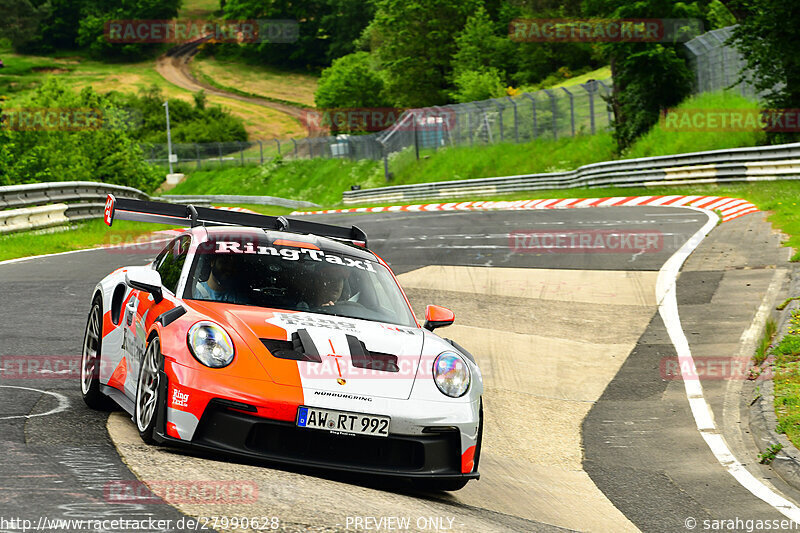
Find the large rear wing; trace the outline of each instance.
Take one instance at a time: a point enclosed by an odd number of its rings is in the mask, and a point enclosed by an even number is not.
[[[109,193],[104,212],[104,221],[109,227],[116,220],[140,221],[193,227],[201,225],[212,226],[241,226],[322,236],[349,241],[367,246],[367,234],[357,226],[345,227],[315,222],[264,215],[177,204],[121,198],[117,199]]]

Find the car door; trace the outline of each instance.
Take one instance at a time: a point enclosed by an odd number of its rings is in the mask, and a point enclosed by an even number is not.
[[[160,315],[178,304],[176,292],[191,244],[191,239],[189,235],[184,235],[173,240],[157,258],[152,265],[161,275],[163,300],[157,304],[152,295],[146,292],[134,290],[125,311],[126,329],[126,334],[131,336],[130,341],[123,344],[125,353],[132,373],[137,379],[129,380],[126,384],[126,392],[131,398],[135,398],[135,390],[137,383],[140,365],[144,355],[147,340],[146,335],[153,321]]]

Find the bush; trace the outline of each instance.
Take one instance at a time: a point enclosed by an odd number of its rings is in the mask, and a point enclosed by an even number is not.
[[[80,93],[71,92],[56,78],[50,78],[25,101],[20,103],[19,109],[71,109],[78,110],[97,109],[105,120],[99,128],[74,131],[0,131],[0,183],[5,184],[31,183],[50,181],[98,181],[134,187],[147,191],[153,190],[163,180],[159,170],[144,163],[141,149],[119,118],[124,115],[124,110],[117,107],[111,98],[97,94],[90,88],[83,89]]]
[[[490,68],[483,70],[471,70],[465,71],[456,77],[454,80],[457,90],[451,95],[456,102],[462,103],[488,99],[503,96],[505,90],[501,78],[500,73],[495,69]]]
[[[369,54],[365,52],[357,52],[335,60],[330,68],[325,69],[322,73],[315,96],[315,103],[318,108],[328,109],[337,108],[381,107],[387,105],[387,101],[383,94],[384,90],[384,83],[379,73],[373,68],[371,59]]]

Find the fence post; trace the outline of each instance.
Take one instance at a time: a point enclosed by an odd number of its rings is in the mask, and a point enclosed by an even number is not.
[[[467,118],[467,130],[470,140],[470,146],[474,146],[474,141],[472,128],[471,119],[471,112],[468,107]]]
[[[500,135],[500,142],[504,141],[504,127],[503,114],[504,108],[500,102],[493,100],[498,110],[498,115],[499,119],[498,123]]]
[[[613,117],[612,112],[608,105],[606,103],[606,110],[608,117],[608,121],[609,127],[613,122]],[[606,92],[607,95],[610,91],[609,87],[602,81],[600,80],[596,80],[596,83],[600,85]]]
[[[594,94],[596,86],[595,84],[595,80],[590,80],[585,84],[580,85],[587,91],[589,99],[589,105],[590,123],[591,133],[593,136],[596,132],[596,129],[594,107]]]
[[[275,141],[276,142],[278,155],[281,156],[281,145],[280,140],[276,138]]]
[[[258,144],[259,142],[260,152],[260,164],[263,165],[264,163],[263,143],[259,139]]]
[[[199,144],[196,143],[195,146],[196,147],[197,167],[198,170],[202,168],[200,156],[200,149]]]
[[[222,144],[223,143],[219,142],[217,143],[218,147],[219,160],[220,168],[223,166],[222,149]]]
[[[511,96],[506,96],[506,99],[511,102],[513,106],[514,126],[514,132],[515,142],[519,144],[519,135],[518,114],[517,105]]]
[[[411,115],[414,143],[416,159],[419,160],[420,158],[420,152],[417,127],[418,125],[416,116],[412,111]]]
[[[534,97],[529,93],[525,93],[525,96],[531,100],[532,106],[533,130],[533,135],[532,139],[535,140],[538,136],[538,121],[536,101]]]
[[[563,87],[561,89],[568,95],[570,102],[570,110],[571,130],[571,134],[573,138],[575,135],[575,118],[574,99],[573,94],[567,88]]]
[[[557,110],[557,106],[555,96],[551,91],[547,89],[542,90],[547,94],[551,101],[552,125],[553,135],[553,139],[557,140],[558,136],[557,127],[557,119],[558,115]]]
[[[240,142],[240,166],[244,167],[244,152],[246,148],[247,144],[247,143],[242,142],[241,144]]]
[[[388,184],[391,180],[392,176],[389,170],[388,153],[386,146],[381,140],[377,141],[381,148],[381,153],[383,161],[385,180]]]
[[[294,152],[295,158],[298,158],[298,146],[296,141],[293,137],[291,140],[294,146]]]

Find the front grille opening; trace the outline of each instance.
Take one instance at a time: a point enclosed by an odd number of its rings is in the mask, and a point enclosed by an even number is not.
[[[425,461],[424,445],[419,442],[395,439],[349,435],[340,435],[309,429],[261,424],[254,427],[246,442],[246,447],[258,453],[273,454],[295,459],[316,461],[324,457],[326,462],[364,467],[395,468],[399,470],[418,470],[424,467]]]

